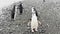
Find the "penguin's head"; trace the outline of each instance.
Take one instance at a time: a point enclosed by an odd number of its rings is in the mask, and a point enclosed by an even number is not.
[[[37,11],[33,5],[32,10],[32,15],[34,15],[38,16]]]
[[[32,9],[32,14],[35,14],[35,11],[33,6]]]
[[[19,8],[17,7],[19,6],[15,5],[15,9]]]

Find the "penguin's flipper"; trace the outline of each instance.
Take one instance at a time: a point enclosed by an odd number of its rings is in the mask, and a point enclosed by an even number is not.
[[[30,25],[31,21],[29,21],[27,25],[28,27]]]

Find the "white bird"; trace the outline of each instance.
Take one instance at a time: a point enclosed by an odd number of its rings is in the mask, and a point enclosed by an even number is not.
[[[32,16],[31,20],[28,24],[28,26],[30,22],[31,24],[31,31],[33,32],[35,31],[33,30],[38,31],[38,23],[41,24],[41,23],[42,22],[38,21],[35,10],[34,11],[34,7],[30,8],[32,9]]]

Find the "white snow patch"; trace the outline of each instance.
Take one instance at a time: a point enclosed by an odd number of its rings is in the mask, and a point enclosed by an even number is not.
[[[4,7],[6,7],[14,3],[20,1],[24,1],[22,0],[0,0],[0,16],[2,13],[1,9]]]
[[[24,1],[22,0],[0,0],[0,8],[3,8],[1,7],[12,5],[10,4],[20,1]]]

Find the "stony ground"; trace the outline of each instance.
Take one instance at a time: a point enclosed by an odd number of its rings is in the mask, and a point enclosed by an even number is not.
[[[29,1],[27,0],[23,2],[23,4],[24,10],[22,15],[20,15],[18,14],[15,21],[11,21],[11,17],[10,19],[11,15],[11,11],[14,4],[13,4],[10,6],[2,9],[2,14],[0,16],[0,34],[60,34],[60,3],[58,1],[57,3],[51,2],[46,2],[44,3],[38,0],[39,1],[34,0],[36,1],[30,0]],[[29,20],[31,17],[31,7],[34,6],[35,6],[36,10],[37,9],[39,17],[38,17],[42,24],[42,26],[39,25],[38,32],[36,32],[32,33],[30,29],[30,28],[27,27],[27,24]],[[17,4],[18,4],[18,3],[17,2]]]

